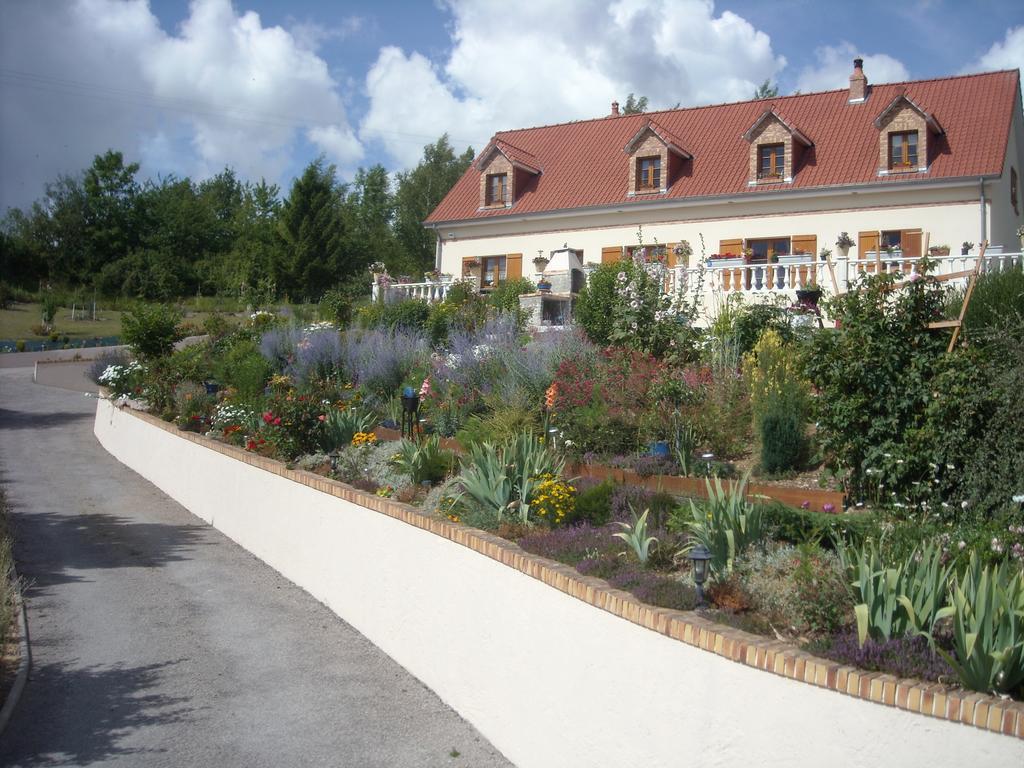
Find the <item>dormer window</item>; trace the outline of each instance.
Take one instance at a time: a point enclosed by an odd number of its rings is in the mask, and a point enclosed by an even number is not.
[[[742,137],[749,143],[749,170],[748,185],[791,183],[800,164],[803,150],[814,145],[809,138],[779,114],[773,106],[763,112]]]
[[[536,184],[536,178],[542,173],[536,156],[497,137],[491,141],[477,160],[476,166],[480,172],[480,209],[491,208],[510,208],[526,192]]]
[[[943,129],[934,116],[904,94],[900,94],[891,101],[873,122],[879,133],[879,176],[895,173],[928,172],[929,157],[934,153],[928,143],[943,134]]]
[[[490,206],[499,205],[505,205],[507,201],[507,173],[487,174],[487,182],[486,205]]]
[[[692,156],[682,148],[681,141],[663,126],[653,121],[649,121],[638,129],[624,148],[624,152],[630,156],[627,196],[645,195],[666,193],[675,181],[681,175],[684,164],[692,160]]]
[[[782,142],[777,144],[759,145],[758,150],[758,180],[772,179],[777,180],[783,178],[785,171],[785,146]]]
[[[659,191],[661,184],[661,158],[658,156],[639,158],[637,161],[637,191]]]
[[[917,131],[902,131],[889,133],[889,169],[895,171],[910,171],[917,170],[918,164],[918,136]]]

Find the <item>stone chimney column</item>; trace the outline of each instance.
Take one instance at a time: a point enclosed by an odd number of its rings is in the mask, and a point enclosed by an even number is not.
[[[614,100],[611,104],[611,116],[620,116],[619,106],[619,102]]]
[[[863,71],[863,59],[857,58],[853,62],[854,66],[854,70],[849,79],[850,84],[849,89],[849,103],[861,103],[866,100],[868,83]]]

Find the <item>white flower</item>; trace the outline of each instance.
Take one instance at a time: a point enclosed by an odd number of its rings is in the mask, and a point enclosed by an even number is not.
[[[960,540],[957,545],[959,550],[963,550],[967,546],[965,541],[964,540]]]

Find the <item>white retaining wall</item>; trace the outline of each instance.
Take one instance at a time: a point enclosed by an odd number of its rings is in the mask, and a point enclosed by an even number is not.
[[[231,458],[173,434],[100,400],[95,423],[96,438],[111,454],[324,603],[431,688],[520,768],[620,768],[692,765],[723,766],[920,766],[977,765],[989,768],[1024,765],[1024,741],[860,700],[735,663],[636,625],[573,598],[518,571],[442,537]]]

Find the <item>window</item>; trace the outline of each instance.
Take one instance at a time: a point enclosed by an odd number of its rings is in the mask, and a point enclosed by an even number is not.
[[[660,190],[660,157],[646,157],[637,159],[637,188],[647,190]]]
[[[486,205],[504,205],[507,200],[507,174],[489,174],[487,177]]]
[[[791,242],[789,238],[767,238],[765,239],[752,239],[747,241],[747,247],[751,250],[750,263],[766,263],[771,261],[772,257],[779,256],[789,255]]]
[[[894,132],[889,134],[889,170],[916,170],[918,165],[917,148],[918,135],[916,130],[906,132]]]
[[[902,250],[902,245],[903,231],[881,231],[880,247],[883,251],[894,250]]]
[[[490,257],[484,257],[481,261],[481,276],[482,288],[493,288],[506,279],[506,256],[492,256]]]
[[[758,179],[781,179],[784,174],[784,144],[773,144],[771,145],[763,145],[758,147]]]

